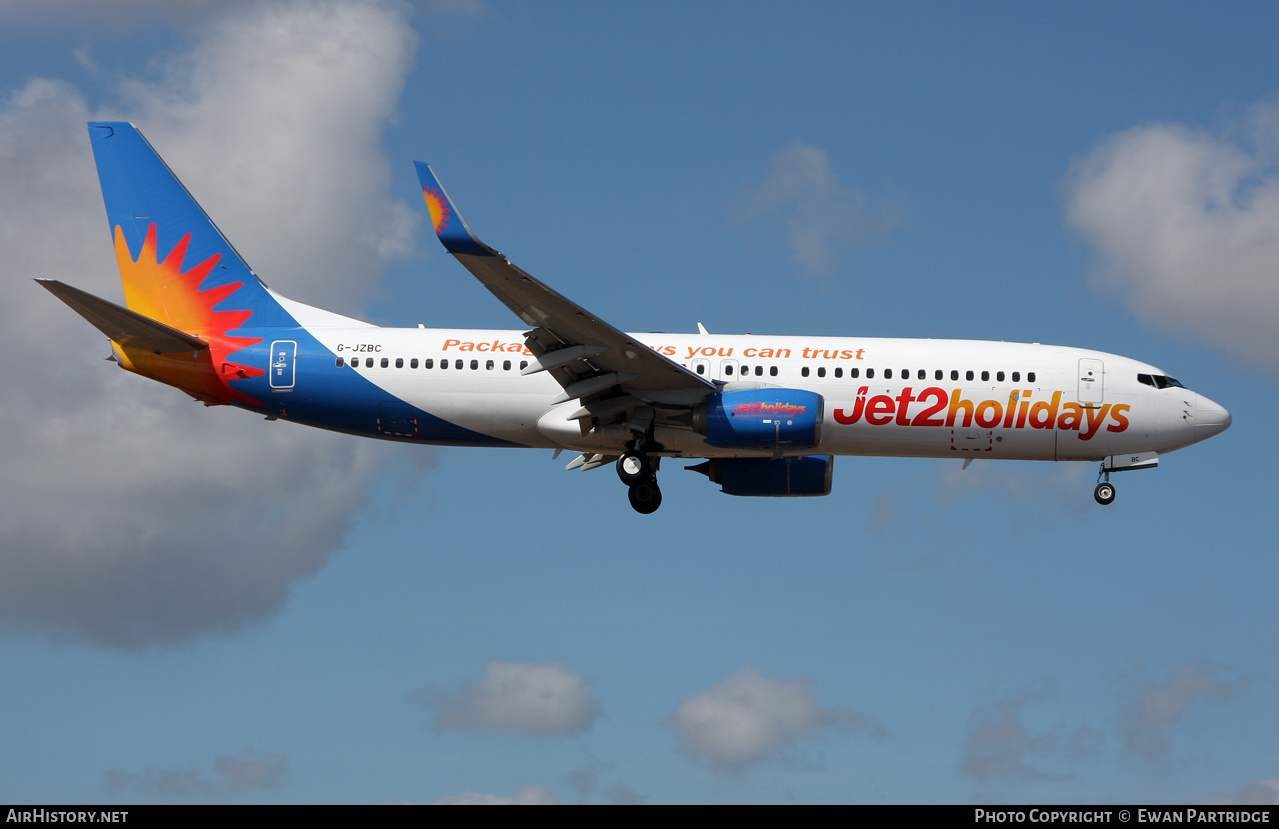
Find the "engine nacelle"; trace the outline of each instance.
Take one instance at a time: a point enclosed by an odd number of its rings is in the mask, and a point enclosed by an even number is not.
[[[693,412],[693,430],[705,437],[707,443],[723,447],[779,450],[812,448],[820,444],[824,402],[821,395],[808,391],[779,388],[763,388],[747,390],[722,392],[709,395]]]
[[[784,497],[821,496],[830,494],[833,468],[833,456],[806,456],[778,458],[733,458],[711,459],[687,469],[707,475],[712,482],[720,484],[723,492],[731,495]]]

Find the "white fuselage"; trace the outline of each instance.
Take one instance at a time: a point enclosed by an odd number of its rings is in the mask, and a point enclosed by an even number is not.
[[[986,341],[807,337],[754,335],[638,334],[634,336],[668,358],[732,391],[764,385],[813,391],[825,398],[820,445],[805,451],[809,454],[1003,458],[1037,460],[1097,460],[1116,453],[1169,452],[1214,435],[1229,425],[1229,416],[1221,406],[1179,385],[1156,387],[1138,376],[1167,378],[1158,368],[1124,357],[1080,348]],[[535,360],[518,331],[453,329],[335,328],[308,326],[309,332],[331,352],[327,369],[355,364],[360,375],[393,396],[455,425],[513,444],[609,454],[620,453],[631,436],[625,424],[566,419],[581,406],[577,400],[551,405],[562,389],[547,372],[521,376],[521,366]],[[768,451],[713,446],[684,423],[659,419],[653,436],[667,455],[690,457],[768,456]],[[304,386],[309,369],[299,354],[298,383]]]

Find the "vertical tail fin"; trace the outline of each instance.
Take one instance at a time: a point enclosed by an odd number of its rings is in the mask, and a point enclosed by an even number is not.
[[[193,334],[223,336],[240,327],[292,326],[296,324],[261,282],[134,125],[126,122],[90,122],[88,126],[128,308],[170,326]]]

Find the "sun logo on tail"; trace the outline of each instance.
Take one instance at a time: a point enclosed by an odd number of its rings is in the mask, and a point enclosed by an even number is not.
[[[442,190],[428,188],[424,188],[424,195],[433,226],[437,235],[441,235],[447,226],[452,213],[452,209]]]
[[[229,382],[264,375],[264,370],[228,360],[232,353],[261,342],[261,338],[231,335],[227,333],[244,324],[254,313],[249,310],[215,310],[215,306],[236,292],[244,283],[237,282],[202,290],[200,286],[221,259],[218,253],[184,272],[181,267],[192,236],[188,233],[182,237],[163,260],[158,259],[156,224],[151,224],[136,260],[132,256],[121,226],[115,228],[115,246],[127,304],[130,309],[205,340],[210,347],[194,355],[153,355],[148,352],[130,350],[132,361],[152,377],[185,389],[205,401],[255,403],[259,401],[230,386]]]

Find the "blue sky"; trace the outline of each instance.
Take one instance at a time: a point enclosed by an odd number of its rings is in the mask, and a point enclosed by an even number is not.
[[[36,802],[1274,802],[1279,796],[1273,485],[1274,440],[1261,437],[1276,405],[1279,226],[1279,69],[1271,4],[1140,4],[597,4],[490,2],[190,2],[53,0],[0,6],[0,244],[3,248],[5,490],[0,519],[0,799]],[[1120,477],[1113,507],[1092,504],[1093,466],[841,458],[827,499],[735,499],[668,463],[659,513],[636,516],[611,471],[566,473],[548,452],[386,446],[199,406],[177,392],[110,369],[100,337],[28,280],[55,277],[112,299],[121,294],[83,123],[92,117],[134,120],[263,278],[286,296],[386,324],[517,328],[517,321],[426,234],[412,160],[430,161],[478,234],[538,277],[625,330],[692,331],[1004,339],[1086,346],[1154,363],[1233,412],[1228,433],[1163,459],[1158,471]]]

